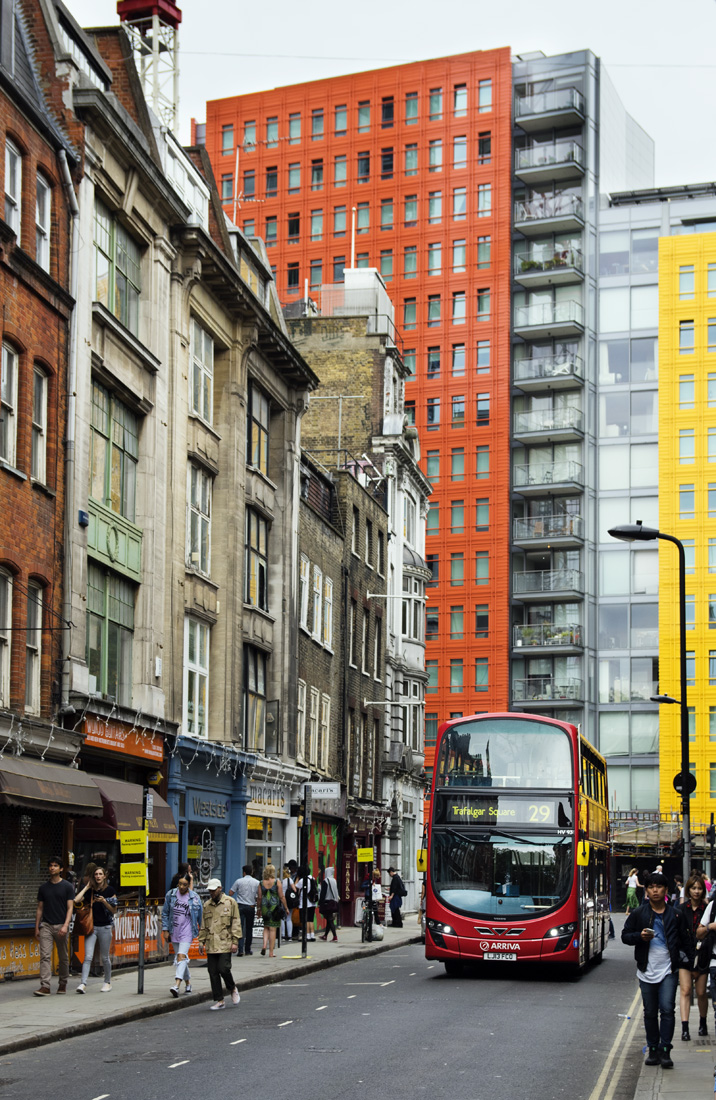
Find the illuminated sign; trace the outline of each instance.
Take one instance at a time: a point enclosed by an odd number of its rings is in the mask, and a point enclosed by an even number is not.
[[[571,807],[567,799],[541,798],[532,799],[526,798],[503,797],[493,793],[488,796],[451,796],[446,792],[439,792],[435,819],[437,824],[454,824],[492,826],[498,824],[505,825],[560,826],[568,829],[572,824]]]

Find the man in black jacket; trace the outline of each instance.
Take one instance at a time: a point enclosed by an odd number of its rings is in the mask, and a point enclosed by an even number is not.
[[[685,919],[680,909],[666,904],[667,879],[663,874],[655,872],[648,877],[646,885],[646,899],[639,908],[629,914],[622,932],[622,942],[634,946],[644,1011],[644,1022],[649,1050],[645,1061],[645,1065],[661,1065],[664,1069],[674,1066],[670,1054],[675,1022],[675,998],[679,980],[679,967],[684,964],[689,965],[689,938]]]
[[[392,926],[396,928],[403,927],[401,910],[402,904],[402,898],[407,895],[404,885],[400,876],[392,865],[388,870],[390,876],[389,899],[389,905],[391,912]]]

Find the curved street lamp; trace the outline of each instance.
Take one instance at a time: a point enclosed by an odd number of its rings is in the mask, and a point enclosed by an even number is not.
[[[683,544],[678,538],[650,527],[646,527],[638,520],[636,524],[619,525],[608,530],[609,535],[625,542],[662,540],[670,542],[676,546],[679,556],[680,675],[680,696],[681,770],[680,776],[682,805],[683,875],[685,881],[690,873],[691,853],[690,820],[690,795],[692,791],[689,767],[689,719],[687,701],[686,622],[685,575],[685,553]],[[678,703],[670,696],[653,696],[652,700],[661,703]]]

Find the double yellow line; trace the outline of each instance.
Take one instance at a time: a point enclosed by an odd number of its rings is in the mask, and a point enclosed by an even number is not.
[[[638,1010],[641,1003],[641,993],[638,989],[627,1013],[630,1018],[624,1019],[618,1031],[595,1086],[590,1095],[589,1100],[612,1100],[621,1076],[625,1060],[631,1047],[636,1031],[642,1024],[641,1014]],[[603,1090],[611,1072],[611,1079],[607,1088]]]

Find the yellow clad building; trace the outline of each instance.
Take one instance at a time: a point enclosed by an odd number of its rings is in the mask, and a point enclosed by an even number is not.
[[[692,828],[708,820],[716,805],[716,233],[686,234],[659,239],[659,527],[683,541],[686,553],[687,664],[691,770],[696,772],[697,786],[691,802]],[[678,575],[677,549],[662,541],[659,545],[659,610],[660,692],[680,698]],[[681,767],[680,707],[665,705],[660,708],[660,812],[679,811],[680,799],[673,787],[673,779]]]

